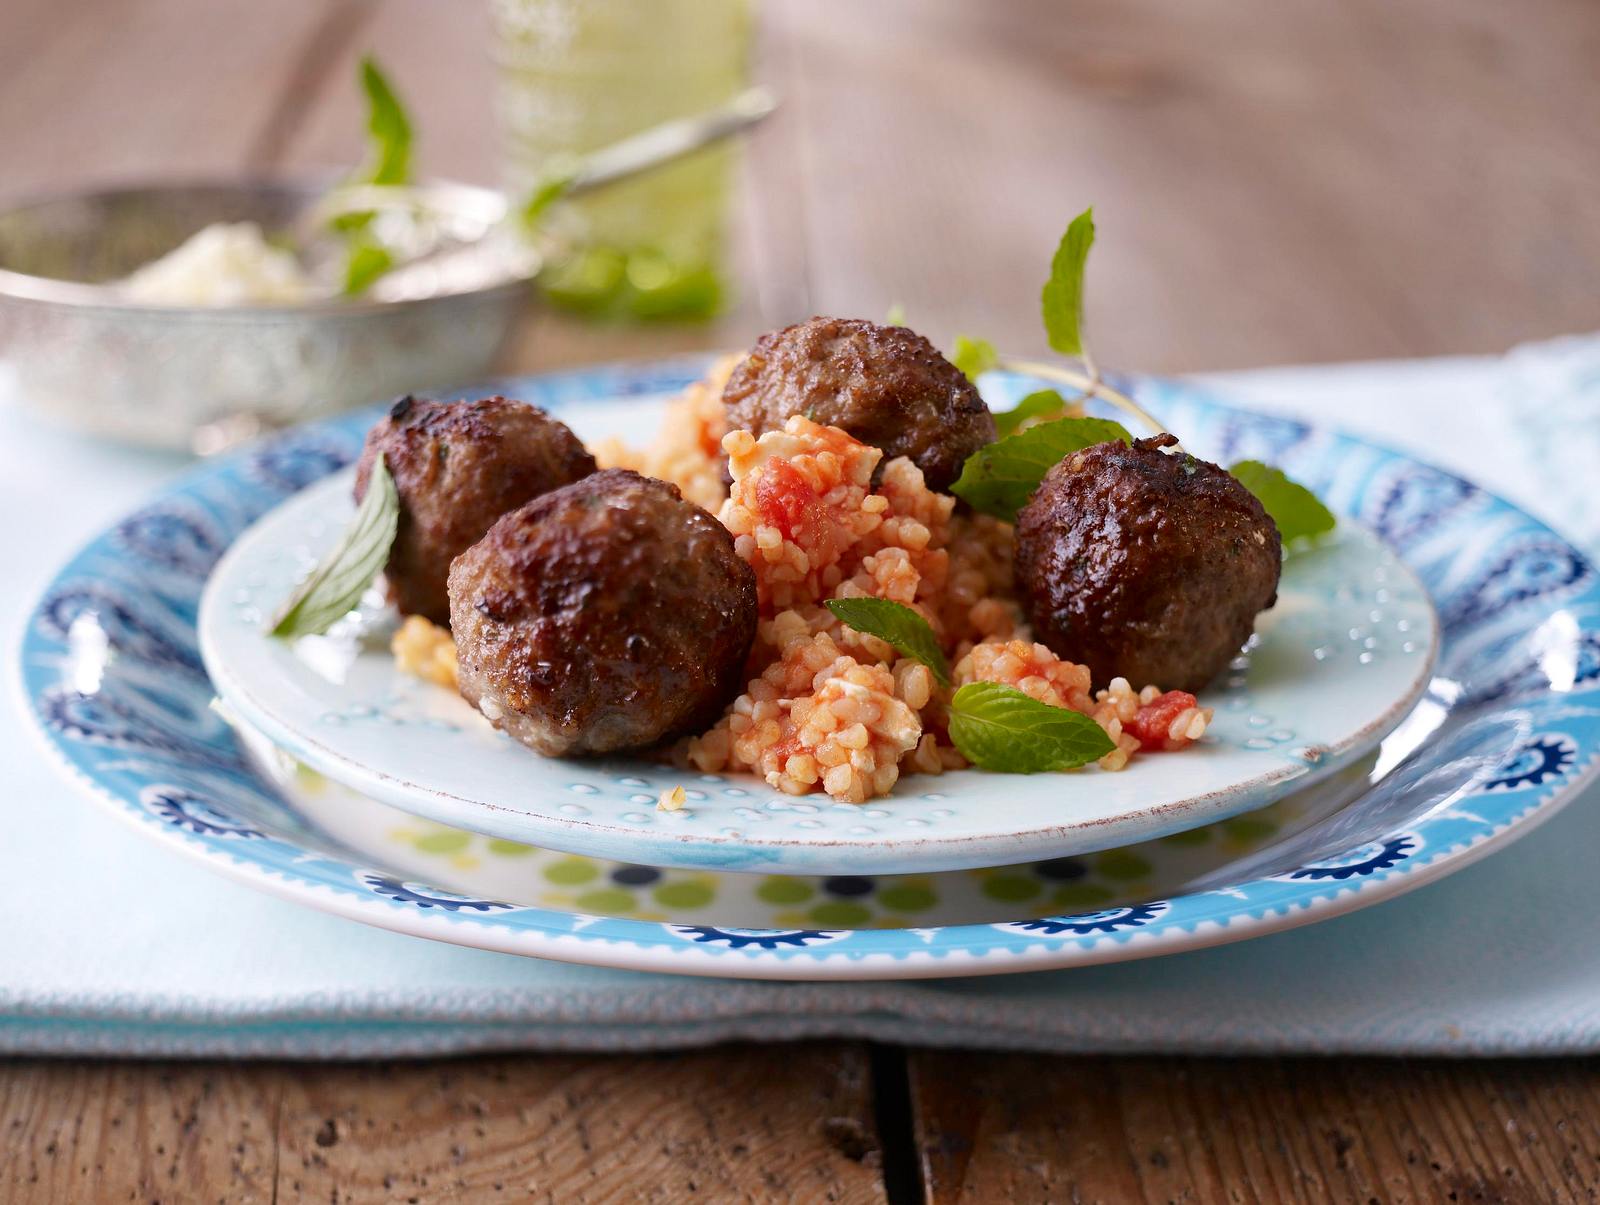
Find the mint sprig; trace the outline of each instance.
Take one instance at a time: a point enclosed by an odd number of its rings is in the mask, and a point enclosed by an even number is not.
[[[1024,423],[1036,420],[1061,418],[1070,404],[1055,389],[1044,389],[1030,393],[1021,399],[1012,409],[993,414],[998,437],[1002,438],[1015,434]]]
[[[990,341],[958,334],[950,359],[952,364],[974,383],[979,376],[999,366],[999,356],[995,347]]]
[[[1253,460],[1243,460],[1230,467],[1229,472],[1258,499],[1277,527],[1284,544],[1318,535],[1334,529],[1337,521],[1333,513],[1308,489],[1292,480],[1278,468]]]
[[[361,86],[367,101],[368,152],[365,164],[350,178],[353,185],[402,186],[410,182],[413,133],[408,115],[384,72],[370,55],[361,60],[359,72]],[[345,263],[343,289],[345,296],[357,296],[394,266],[393,253],[369,230],[376,213],[367,209],[338,214],[330,223],[345,239]]]
[[[980,449],[969,457],[950,491],[977,510],[1011,522],[1025,505],[1047,472],[1067,455],[1093,445],[1117,440],[1131,444],[1131,436],[1119,422],[1096,418],[1065,418],[1035,426]]]
[[[1064,355],[1082,356],[1086,353],[1083,335],[1083,284],[1086,261],[1095,234],[1092,206],[1072,220],[1062,238],[1052,260],[1050,274],[1042,289],[1041,302],[1043,320],[1049,344],[1053,350]]]
[[[936,636],[925,618],[913,609],[895,601],[869,597],[827,600],[826,606],[837,618],[858,631],[885,640],[898,651],[921,662],[929,668],[940,685],[948,686],[951,680],[948,664]]]
[[[369,159],[359,176],[362,183],[385,186],[409,183],[413,132],[407,113],[385,74],[372,56],[365,56],[360,64],[360,82],[368,104]]]
[[[954,695],[949,715],[949,733],[954,744],[967,760],[985,770],[1009,773],[1037,773],[1078,768],[1113,751],[1116,745],[1094,719],[1081,713],[1043,703],[1013,687],[991,682],[976,682],[962,686]]]
[[[269,633],[276,638],[323,634],[359,603],[387,560],[396,533],[400,509],[399,495],[381,453],[374,464],[365,494],[340,543],[295,590],[274,621]]]
[[[376,280],[390,270],[394,262],[391,252],[365,229],[355,229],[347,232],[343,292],[348,296],[358,295]]]

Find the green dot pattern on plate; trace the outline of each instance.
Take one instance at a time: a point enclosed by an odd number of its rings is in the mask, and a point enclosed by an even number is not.
[[[1042,889],[1041,884],[1036,880],[1018,875],[996,875],[985,879],[982,885],[982,893],[990,899],[1007,902],[1018,902],[1030,899],[1039,894]]]
[[[1087,907],[1103,905],[1115,898],[1114,892],[1102,885],[1090,883],[1072,883],[1063,885],[1054,892],[1051,898],[1053,904],[1064,907]]]
[[[589,882],[599,876],[599,870],[591,860],[578,858],[568,858],[544,868],[543,876],[552,883],[560,885],[574,886]]]
[[[526,856],[534,851],[534,847],[519,842],[498,838],[488,840],[487,847],[490,852],[501,856],[514,857]]]
[[[431,833],[416,838],[413,843],[416,849],[422,852],[444,854],[460,852],[468,846],[472,838],[470,833],[452,830]]]
[[[871,911],[862,905],[845,901],[828,901],[811,909],[808,914],[809,919],[818,925],[829,928],[852,928],[861,926],[871,918]]]
[[[938,897],[929,887],[910,883],[891,886],[878,892],[876,898],[883,908],[900,912],[917,912],[926,910],[938,903]]]
[[[633,893],[619,888],[599,888],[579,895],[575,901],[577,906],[586,911],[605,914],[626,913],[633,911],[636,907],[636,901]]]
[[[703,882],[688,881],[665,884],[657,888],[653,893],[654,900],[663,907],[674,908],[699,908],[711,903],[715,896],[715,890]]]
[[[1095,869],[1102,875],[1111,880],[1124,882],[1148,876],[1152,870],[1150,863],[1143,858],[1125,850],[1112,850],[1098,856],[1095,860]]]
[[[781,877],[768,877],[757,887],[756,894],[763,902],[777,906],[801,903],[811,898],[815,892],[813,886],[798,879]]]

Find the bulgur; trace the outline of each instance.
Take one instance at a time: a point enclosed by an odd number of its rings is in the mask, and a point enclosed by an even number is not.
[[[702,772],[751,771],[788,795],[823,791],[839,802],[860,803],[890,791],[902,773],[936,774],[968,765],[948,738],[947,715],[953,690],[975,680],[1007,684],[1051,706],[1069,708],[1096,719],[1117,747],[1098,762],[1102,770],[1120,770],[1141,750],[1180,750],[1203,736],[1212,714],[1190,694],[1147,686],[1137,692],[1121,677],[1095,693],[1088,668],[1061,659],[1031,638],[1012,584],[1012,526],[990,516],[956,512],[954,498],[928,489],[921,470],[904,456],[888,461],[872,485],[883,454],[842,431],[797,415],[764,436],[725,430],[721,390],[738,357],[729,357],[674,404],[661,435],[650,449],[634,453],[613,440],[595,450],[602,467],[620,464],[672,481],[692,500],[715,512],[756,574],[760,620],[748,667],[749,684],[710,730],[679,743],[675,757]],[[885,641],[847,627],[824,606],[829,598],[886,598],[910,606],[927,618],[955,669],[952,687],[941,688],[926,665],[900,655]],[[412,618],[395,634],[394,651],[400,668],[444,685],[454,685],[454,647],[446,630]],[[658,808],[680,806],[678,793],[663,793]],[[724,486],[724,454],[733,486]]]

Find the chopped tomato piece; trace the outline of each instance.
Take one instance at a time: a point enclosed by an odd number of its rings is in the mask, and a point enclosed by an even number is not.
[[[786,460],[774,458],[762,466],[754,483],[756,510],[763,521],[778,529],[786,540],[797,541],[799,532],[809,528],[814,530],[822,507],[805,477]]]
[[[1168,691],[1159,695],[1149,703],[1141,706],[1133,719],[1124,727],[1141,742],[1141,746],[1147,750],[1161,750],[1167,744],[1172,723],[1181,713],[1198,705],[1198,700],[1194,695],[1183,691]]]

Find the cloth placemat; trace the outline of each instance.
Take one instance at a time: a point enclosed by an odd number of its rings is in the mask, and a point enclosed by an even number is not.
[[[1316,926],[1212,950],[1103,967],[972,980],[849,984],[748,983],[597,970],[429,943],[316,913],[233,884],[146,841],[102,813],[55,773],[26,730],[13,686],[0,701],[0,813],[5,819],[0,871],[13,919],[0,930],[0,1052],[390,1058],[493,1049],[659,1049],[727,1040],[843,1036],[922,1044],[1080,1052],[1550,1054],[1600,1050],[1600,880],[1591,866],[1600,841],[1600,790],[1593,790],[1511,849],[1402,899]],[[1211,379],[1241,401],[1366,433],[1478,480],[1596,549],[1600,544],[1600,504],[1587,494],[1600,461],[1600,339],[1576,338],[1521,349],[1506,357],[1266,370]],[[89,444],[48,431],[10,405],[0,405],[0,507],[11,519],[0,540],[11,583],[0,596],[0,628],[12,663],[23,614],[52,571],[78,543],[179,470],[175,459]]]

